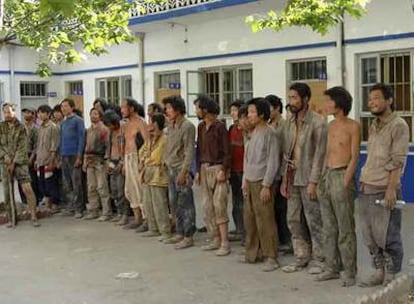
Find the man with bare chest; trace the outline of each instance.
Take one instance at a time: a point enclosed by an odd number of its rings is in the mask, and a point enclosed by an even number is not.
[[[138,102],[131,98],[126,98],[122,101],[121,110],[123,117],[128,119],[124,126],[125,145],[124,158],[125,182],[125,195],[129,202],[134,214],[134,221],[125,227],[129,229],[135,229],[140,227],[143,223],[142,204],[142,196],[139,189],[141,190],[139,170],[139,163],[138,150],[148,139],[148,133],[147,126],[143,118],[139,116],[140,108]]]
[[[342,286],[347,287],[354,285],[357,268],[356,263],[356,239],[354,215],[354,203],[356,190],[354,177],[359,158],[360,146],[360,128],[357,122],[347,117],[352,107],[352,97],[348,91],[342,87],[334,87],[325,91],[327,114],[336,117],[328,126],[328,138],[324,172],[318,189],[325,239],[323,249],[326,262],[326,270],[317,277],[315,281],[321,281],[342,278]]]

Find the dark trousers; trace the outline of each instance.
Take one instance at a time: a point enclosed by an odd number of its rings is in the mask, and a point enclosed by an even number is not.
[[[275,198],[274,202],[275,216],[278,232],[279,244],[284,245],[289,244],[291,240],[291,234],[287,222],[287,199],[281,194],[280,190],[280,186],[281,182],[277,180],[275,188]]]
[[[62,159],[62,170],[63,182],[64,194],[66,198],[67,205],[67,209],[71,211],[82,212],[85,208],[85,195],[84,186],[82,182],[84,179],[81,167],[75,167],[76,156],[63,156]]]
[[[59,186],[58,181],[57,170],[56,169],[50,177],[46,177],[47,173],[45,173],[45,168],[46,167],[42,166],[37,169],[39,170],[38,183],[40,192],[42,193],[44,197],[48,197],[50,198],[52,203],[54,204],[58,204],[59,202]]]
[[[391,210],[375,203],[375,201],[384,199],[385,193],[371,194],[367,194],[361,193],[359,197],[360,209],[360,224],[364,242],[367,246],[371,254],[373,267],[377,269],[384,269],[389,273],[395,274],[401,271],[403,256],[403,246],[401,236],[401,210],[395,208]],[[399,199],[400,194],[396,195]]]
[[[176,210],[176,234],[181,235],[185,237],[192,237],[195,232],[195,227],[196,213],[195,209],[193,192],[192,187],[192,181],[190,177],[189,177],[186,185],[178,187],[176,184],[176,180],[178,175],[180,171],[179,169],[168,169],[169,181],[168,192],[170,208],[173,210]]]
[[[244,201],[242,190],[242,184],[243,172],[231,172],[230,178],[230,182],[232,191],[232,215],[234,223],[236,228],[236,232],[239,234],[244,235],[243,213],[243,209]]]
[[[125,196],[125,176],[120,172],[114,172],[109,175],[110,182],[109,180],[110,188],[110,195],[116,207],[118,216],[119,215],[128,215],[129,211],[129,203]]]

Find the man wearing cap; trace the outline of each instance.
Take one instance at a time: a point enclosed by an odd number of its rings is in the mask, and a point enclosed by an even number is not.
[[[38,180],[37,173],[34,166],[35,162],[36,154],[36,149],[38,137],[38,128],[35,123],[36,117],[36,110],[31,107],[26,107],[22,109],[24,122],[24,126],[26,131],[27,137],[28,153],[29,161],[28,165],[29,169],[29,173],[31,178],[31,185],[33,190],[35,194],[36,200],[37,203],[41,201],[42,197],[39,191],[38,184]],[[21,196],[23,203],[27,204],[26,203],[26,198],[20,186],[19,187],[19,192]]]
[[[17,216],[15,207],[13,211],[11,198],[13,189],[13,180],[16,178],[27,200],[31,216],[33,226],[36,227],[40,226],[37,220],[36,211],[36,198],[30,183],[31,180],[28,168],[29,159],[28,158],[27,147],[27,134],[24,126],[16,117],[15,106],[6,102],[2,107],[4,117],[4,121],[0,123],[0,162],[2,165],[4,195],[8,213],[9,223],[7,227],[13,227],[14,224],[11,219],[15,216]],[[12,212],[16,213],[13,215]]]

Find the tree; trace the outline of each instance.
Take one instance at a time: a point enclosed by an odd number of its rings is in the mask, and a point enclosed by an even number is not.
[[[267,15],[263,16],[248,16],[245,21],[250,24],[253,31],[255,32],[267,29],[271,29],[279,31],[286,27],[295,26],[309,26],[314,31],[320,34],[324,35],[328,32],[329,28],[343,21],[346,13],[352,17],[359,18],[366,13],[365,7],[370,0],[289,0],[284,8],[281,12],[269,11]]]
[[[123,42],[132,42],[134,38],[128,27],[130,15],[130,9],[140,7],[140,1],[112,0],[0,0],[2,9],[0,19],[0,47],[7,45],[25,46],[35,50],[40,54],[37,73],[43,77],[51,75],[50,64],[58,64],[63,62],[72,63],[82,61],[82,51],[95,55],[106,53],[109,46],[119,44]]]

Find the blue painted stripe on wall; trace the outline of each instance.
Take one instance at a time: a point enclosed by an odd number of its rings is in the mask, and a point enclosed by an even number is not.
[[[407,32],[409,33],[392,34],[388,35],[376,36],[360,38],[352,39],[345,39],[345,44],[358,44],[374,42],[378,42],[392,40],[397,40],[401,39],[414,38],[414,32]]]
[[[217,9],[238,5],[240,5],[259,1],[257,0],[221,0],[223,1],[207,3],[199,5],[188,7],[178,9],[162,13],[146,15],[132,18],[129,21],[129,25],[134,25],[146,23],[184,16],[191,14],[204,12]]]
[[[98,72],[110,71],[117,70],[129,69],[134,68],[138,68],[138,64],[130,64],[132,65],[115,66],[109,67],[99,68],[84,70],[73,71],[65,72],[59,72],[53,73],[53,75],[58,76],[71,75],[78,74],[82,74]]]

